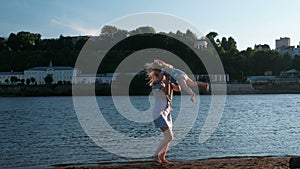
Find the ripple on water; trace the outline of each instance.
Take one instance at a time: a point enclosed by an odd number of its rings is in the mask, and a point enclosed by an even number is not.
[[[76,114],[74,110],[71,97],[29,97],[23,98],[0,98],[0,143],[1,149],[0,166],[4,168],[38,168],[49,167],[54,164],[83,163],[94,163],[102,161],[126,161],[137,160],[117,156],[110,153],[97,146],[85,133],[78,122]],[[201,102],[197,119],[189,134],[176,146],[171,148],[168,155],[171,160],[189,160],[213,157],[260,155],[283,155],[290,154],[299,155],[298,149],[300,134],[300,113],[299,106],[300,95],[231,95],[227,97],[225,109],[221,120],[218,127],[209,140],[202,144],[198,144],[198,136],[206,118],[211,96],[201,96]],[[97,97],[98,104],[101,110],[105,110],[105,117],[115,129],[124,134],[134,137],[148,137],[160,134],[160,131],[154,127],[152,123],[134,123],[126,119],[119,114],[114,107],[111,97]],[[148,96],[135,96],[130,99],[133,105],[137,110],[142,111],[148,110],[150,105]],[[173,118],[176,120],[179,108],[180,97],[175,96],[173,103]],[[184,110],[188,114],[188,108]],[[138,160],[149,160],[148,158]]]

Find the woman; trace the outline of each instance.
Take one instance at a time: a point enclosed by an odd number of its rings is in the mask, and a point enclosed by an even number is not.
[[[160,71],[159,69],[155,69],[156,66],[152,64],[146,64],[147,75],[149,79],[148,85],[152,86],[152,92],[155,99],[154,107],[153,112],[153,116],[155,127],[160,128],[161,130],[164,134],[164,138],[159,145],[156,150],[154,154],[154,158],[156,162],[161,163],[165,163],[169,164],[172,163],[165,159],[167,158],[166,157],[166,153],[168,149],[170,143],[173,139],[172,123],[171,110],[172,110],[171,106],[172,92],[173,90],[178,91],[180,91],[180,87],[175,84],[170,82],[169,77],[170,76],[166,76],[161,80],[163,81],[158,81],[158,79],[160,75]]]

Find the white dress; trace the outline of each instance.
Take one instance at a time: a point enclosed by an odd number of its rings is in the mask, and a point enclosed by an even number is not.
[[[161,70],[161,74],[164,74],[166,72],[171,75],[174,79],[179,80],[179,79],[183,78],[185,79],[189,77],[187,76],[186,73],[179,69],[173,68],[169,68],[165,69],[167,68],[162,68]]]
[[[155,84],[157,85],[153,85],[152,88],[153,95],[155,99],[154,104],[154,108],[152,113],[154,121],[155,127],[159,128],[166,127],[172,127],[172,121],[171,112],[172,108],[171,107],[171,103],[165,94],[161,89],[163,87],[159,84]]]

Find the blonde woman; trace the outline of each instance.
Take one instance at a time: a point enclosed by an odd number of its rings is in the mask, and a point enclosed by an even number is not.
[[[170,82],[169,77],[165,76],[163,76],[160,81],[158,79],[160,75],[160,70],[158,69],[158,65],[153,62],[154,63],[149,63],[145,65],[149,81],[148,84],[153,87],[152,88],[152,92],[155,99],[154,108],[152,113],[154,121],[155,127],[160,129],[163,133],[165,138],[161,141],[154,154],[154,158],[156,162],[169,164],[172,163],[166,160],[166,154],[170,143],[173,139],[172,123],[171,110],[172,110],[171,106],[172,92],[173,90],[178,91],[180,91],[180,87],[175,84]]]

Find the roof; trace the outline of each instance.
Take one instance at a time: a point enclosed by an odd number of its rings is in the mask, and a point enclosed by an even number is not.
[[[44,66],[46,67],[35,67],[25,70],[26,71],[47,71],[47,69],[62,70],[74,70],[74,68],[70,66],[56,66],[48,67]]]
[[[300,71],[299,71],[295,69],[290,69],[292,70],[288,70],[287,73],[300,73]]]
[[[70,66],[53,66],[52,61],[53,60],[50,60],[49,65],[50,66],[45,66],[35,67],[25,70],[26,71],[47,71],[48,69],[59,70],[74,70],[74,68]]]
[[[260,44],[259,45],[255,45],[254,48],[259,48],[260,47],[264,49],[270,49],[270,46],[267,44],[262,44],[264,45]]]

